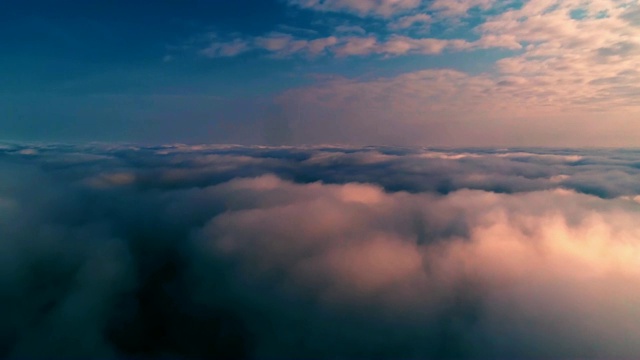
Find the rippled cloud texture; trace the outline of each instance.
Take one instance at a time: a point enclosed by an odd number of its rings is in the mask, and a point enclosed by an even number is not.
[[[541,150],[537,149],[455,150],[390,148],[187,146],[139,147],[119,145],[76,146],[7,144],[0,147],[0,317],[0,356],[20,357],[170,357],[225,356],[229,357],[482,358],[634,358],[640,356],[640,228],[640,152],[629,150]]]

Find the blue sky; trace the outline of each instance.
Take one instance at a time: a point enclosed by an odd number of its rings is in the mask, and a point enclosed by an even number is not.
[[[423,145],[634,145],[640,94],[640,14],[636,0],[532,0],[528,1],[468,0],[361,0],[115,1],[8,1],[0,3],[0,96],[0,137],[9,140],[266,143],[333,143]]]

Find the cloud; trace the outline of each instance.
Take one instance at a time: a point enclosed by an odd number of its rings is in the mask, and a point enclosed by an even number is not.
[[[214,47],[219,54],[222,48],[235,49],[239,44],[250,43],[251,47],[264,49],[275,57],[308,56],[362,57],[376,55],[385,58],[414,54],[455,56],[461,52],[473,55],[479,50],[500,49],[508,51],[484,72],[467,73],[454,69],[433,69],[400,74],[392,78],[340,79],[284,92],[278,99],[283,106],[314,114],[322,113],[343,126],[352,139],[321,138],[316,141],[354,141],[364,143],[395,143],[404,136],[412,143],[434,144],[431,139],[460,138],[454,145],[482,145],[475,140],[482,137],[485,144],[502,144],[505,138],[515,143],[532,134],[538,145],[558,145],[569,142],[574,144],[631,145],[634,140],[628,135],[638,130],[634,123],[624,120],[635,117],[640,111],[637,63],[640,55],[640,29],[634,23],[638,2],[621,0],[569,1],[532,0],[521,4],[489,1],[462,0],[458,1],[412,2],[363,1],[317,1],[295,2],[297,6],[323,11],[350,11],[360,15],[389,14],[382,20],[389,32],[343,31],[339,28],[333,36],[304,39],[280,33],[275,33]],[[465,35],[455,38],[438,33],[428,37],[416,36],[411,27],[418,23],[439,27],[454,24]],[[389,129],[388,135],[364,136],[366,129],[380,126],[405,130]],[[463,19],[480,12],[482,19],[477,24]],[[610,127],[600,124],[603,117],[613,122]],[[385,119],[396,119],[399,124],[385,125]],[[316,106],[335,109],[330,115]],[[310,139],[318,132],[310,131]],[[458,137],[452,134],[462,130]]]
[[[493,0],[435,0],[429,4],[429,9],[435,12],[439,17],[446,18],[455,19],[466,16],[470,10],[475,8],[483,10],[488,10],[496,5],[497,1]],[[507,0],[505,3],[509,3]]]
[[[365,34],[366,32],[362,27],[353,25],[340,25],[335,28],[336,33],[346,33]]]
[[[278,29],[284,32],[292,33],[296,33],[311,36],[316,35],[319,33],[315,30],[287,25],[283,24],[279,24],[281,25],[278,25]]]
[[[288,0],[289,4],[303,8],[310,9],[317,11],[346,12],[352,13],[361,16],[368,16],[373,15],[378,16],[387,17],[399,12],[402,12],[416,8],[421,4],[421,0]]]
[[[621,18],[628,22],[629,24],[633,26],[640,27],[640,8],[636,7],[638,6],[628,6],[626,10],[621,14]]]
[[[244,39],[237,39],[227,42],[220,42],[216,41],[201,51],[202,55],[209,57],[229,57],[236,56],[249,51],[261,50],[266,51],[272,56],[280,58],[287,58],[297,55],[305,55],[311,57],[327,54],[338,57],[355,56],[364,56],[376,54],[390,56],[413,54],[435,55],[448,51],[456,52],[490,48],[503,48],[517,50],[522,46],[509,36],[486,36],[474,42],[458,39],[417,38],[400,35],[391,35],[385,38],[379,38],[374,35],[366,35],[361,28],[355,28],[339,28],[336,36],[321,37],[312,39],[298,38],[290,34],[275,32],[256,37]],[[409,23],[399,23],[393,26],[407,26],[423,20],[417,19],[400,19]]]
[[[503,58],[497,62],[494,71],[473,74],[451,69],[435,69],[410,72],[394,76],[360,79],[338,79],[287,91],[278,100],[283,104],[325,119],[335,119],[335,127],[343,128],[351,136],[326,134],[323,140],[369,143],[452,145],[465,146],[472,145],[521,144],[558,146],[562,144],[614,146],[632,146],[635,140],[630,135],[638,130],[636,123],[628,121],[640,112],[637,63],[638,46],[630,35],[635,31],[612,13],[610,18],[569,19],[569,5],[542,16],[525,8],[496,16],[480,26],[483,36],[472,42],[460,40],[422,39],[394,35],[382,42],[371,36],[366,38],[353,37],[335,49],[336,56],[346,56],[375,53],[397,56],[403,54],[436,54],[498,47],[522,51],[521,55]],[[308,138],[320,135],[323,129],[313,129]],[[386,129],[373,134],[367,134],[368,129]],[[609,121],[605,126],[602,119]]]
[[[428,26],[432,21],[431,15],[426,14],[422,13],[420,14],[410,15],[402,17],[388,25],[391,30],[400,30],[409,28],[417,24],[422,24],[423,28]]]
[[[0,310],[0,354],[4,357],[286,357],[519,358],[633,358],[640,353],[635,334],[640,330],[638,292],[640,244],[638,230],[638,152],[634,150],[504,149],[468,150],[378,147],[247,147],[227,145],[172,145],[149,147],[103,144],[81,146],[12,144],[0,148],[0,174],[0,198],[0,294],[4,305]]]
[[[435,14],[437,18],[451,20],[455,20],[467,16],[471,10],[479,10],[484,12],[496,8],[500,9],[517,4],[511,1],[505,2],[498,2],[494,0],[437,0],[433,1],[415,0],[287,0],[289,5],[321,12],[344,12],[363,17],[373,17],[391,18],[413,13],[407,16],[416,16],[415,12],[419,12],[419,16],[426,15],[429,13]]]
[[[350,309],[353,304],[382,312],[381,318],[414,314],[414,325],[426,332],[423,339],[433,340],[400,354],[406,356],[413,351],[422,352],[422,356],[517,356],[521,352],[542,357],[585,356],[596,353],[623,356],[635,353],[633,336],[617,326],[621,321],[635,329],[639,326],[635,321],[624,321],[626,311],[617,312],[623,297],[634,296],[623,284],[640,275],[635,269],[637,245],[631,219],[616,212],[589,214],[590,198],[567,192],[546,192],[517,196],[497,196],[485,193],[460,192],[441,199],[403,194],[387,195],[365,185],[334,186],[306,185],[302,188],[269,177],[228,185],[231,192],[236,186],[261,198],[264,181],[274,182],[266,191],[292,194],[284,204],[266,209],[250,209],[227,213],[205,227],[202,239],[209,252],[239,262],[239,276],[261,282],[276,274],[279,291],[311,297],[331,308]],[[424,216],[425,226],[442,236],[422,243],[411,230],[411,216]],[[451,326],[441,338],[428,333],[438,323],[437,316],[445,316],[443,327]],[[560,339],[556,346],[549,344],[548,323],[558,324],[552,336]],[[458,343],[458,347],[440,350],[431,345],[440,341]],[[551,211],[550,205],[566,202],[578,207]],[[445,306],[452,301],[457,307],[450,316]],[[507,338],[513,347],[500,346],[499,338]],[[424,213],[427,204],[442,215]],[[609,325],[607,330],[593,323],[595,318]],[[467,221],[463,224],[451,224],[459,215]],[[611,312],[597,315],[603,303]],[[355,334],[354,348],[365,343]],[[609,290],[612,297],[593,290]],[[570,329],[581,328],[580,336]],[[294,234],[306,234],[302,239]]]
[[[419,0],[287,0],[288,5],[323,12],[346,12],[365,17],[370,16],[383,17],[377,20],[383,23],[388,31],[382,31],[363,22],[352,25],[351,23],[335,26],[335,18],[329,34],[320,37],[318,30],[301,28],[284,24],[278,24],[278,31],[274,31],[258,36],[231,34],[230,40],[222,40],[217,36],[199,52],[203,55],[214,58],[240,55],[250,51],[265,50],[272,56],[278,58],[286,58],[296,55],[304,55],[311,58],[320,55],[333,55],[339,57],[378,54],[393,56],[412,54],[432,55],[441,53],[445,50],[456,51],[467,51],[492,48],[502,48],[512,50],[519,50],[523,47],[515,37],[508,34],[485,34],[478,40],[476,35],[469,32],[455,39],[439,32],[432,37],[422,37],[415,34],[428,33],[431,24],[450,27],[453,21],[457,21],[472,9],[482,9],[486,11],[494,8],[496,4],[491,1],[438,1],[429,3]],[[413,31],[412,36],[407,36],[408,29]],[[479,31],[481,24],[474,29]]]
[[[251,38],[241,39],[237,38],[226,42],[216,40],[201,51],[202,55],[213,58],[218,57],[231,57],[240,55],[246,52],[261,50],[266,51],[275,57],[283,58],[292,56],[296,54],[303,54],[307,56],[317,56],[325,52],[327,48],[335,45],[338,41],[337,37],[332,36],[313,39],[307,39],[297,38],[290,34],[278,32],[272,32],[265,35]]]
[[[201,50],[201,54],[207,57],[213,58],[220,57],[233,57],[249,51],[251,50],[250,44],[243,40],[239,39],[235,39],[228,42],[221,42],[215,41],[211,43],[205,48]]]
[[[552,2],[539,0],[526,3],[522,8],[510,10],[490,18],[478,28],[484,37],[510,35],[509,41],[526,45],[524,54],[503,59],[497,63],[499,71],[504,74],[517,74],[539,83],[538,87],[554,93],[553,97],[560,101],[578,103],[598,109],[637,107],[634,87],[625,84],[637,83],[635,65],[638,59],[638,29],[630,26],[625,17],[637,9],[637,2],[606,1],[580,2],[576,1]],[[580,9],[585,15],[576,19],[571,14]]]
[[[283,58],[299,55],[311,58],[323,55],[340,57],[378,55],[386,57],[414,54],[432,55],[488,49],[501,49],[510,51],[495,62],[495,67],[486,71],[496,78],[495,86],[486,91],[503,95],[504,86],[511,87],[504,104],[513,97],[528,104],[531,100],[544,107],[567,108],[578,106],[594,111],[632,111],[638,107],[638,72],[635,65],[640,55],[640,30],[634,22],[638,8],[637,2],[617,0],[582,1],[574,0],[569,1],[533,0],[521,4],[488,0],[465,0],[424,2],[417,0],[400,1],[308,0],[290,0],[289,5],[321,11],[348,11],[362,16],[382,15],[387,32],[367,26],[339,26],[326,36],[311,36],[301,37],[274,31],[257,37],[240,36],[228,41],[216,40],[200,52],[206,56],[215,57],[240,55],[251,50],[264,50],[274,57]],[[429,37],[417,36],[415,30],[426,30],[429,26],[457,28],[457,39],[438,31]],[[481,21],[467,23],[463,18],[473,16],[475,10],[482,13]],[[416,24],[421,24],[419,29],[414,29]]]

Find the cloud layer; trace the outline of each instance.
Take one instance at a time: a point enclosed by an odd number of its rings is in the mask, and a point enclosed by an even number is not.
[[[0,310],[0,355],[4,357],[227,357],[576,358],[633,358],[640,354],[637,335],[640,330],[638,281],[640,260],[638,152],[631,150],[447,150],[412,148],[185,146],[142,147],[98,144],[87,146],[6,144],[0,152],[0,245],[0,297],[5,305]]]

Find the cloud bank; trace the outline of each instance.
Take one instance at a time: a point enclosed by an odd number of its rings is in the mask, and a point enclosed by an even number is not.
[[[634,358],[640,354],[639,265],[640,255],[639,154],[636,150],[448,149],[320,146],[316,147],[166,146],[152,147],[100,144],[82,146],[7,144],[0,147],[0,293],[4,305],[0,310],[0,357],[176,357],[317,358],[321,357],[392,358]]]

